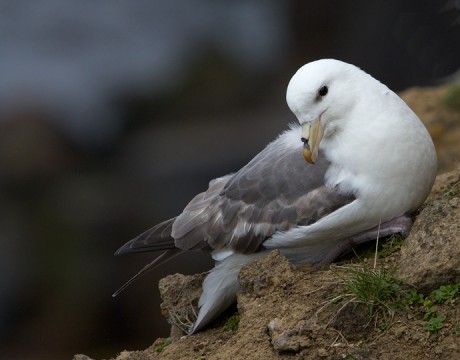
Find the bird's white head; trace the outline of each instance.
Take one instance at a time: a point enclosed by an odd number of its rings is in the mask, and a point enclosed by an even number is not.
[[[304,144],[304,156],[308,162],[315,163],[318,153],[319,145],[323,137],[327,138],[340,129],[341,123],[340,119],[343,119],[345,114],[349,113],[359,98],[353,90],[359,82],[366,82],[371,77],[355,66],[334,59],[323,59],[306,64],[297,71],[288,85],[286,98],[288,105],[302,126],[302,140]]]

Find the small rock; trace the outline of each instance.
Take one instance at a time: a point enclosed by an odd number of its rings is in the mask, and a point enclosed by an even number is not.
[[[294,327],[289,326],[289,321],[286,322],[282,319],[276,318],[269,322],[268,329],[273,347],[275,350],[283,352],[287,351],[292,352],[298,352],[303,349],[309,347],[311,344],[311,340],[308,334],[309,332],[305,326],[305,322],[303,320]]]
[[[397,338],[401,338],[406,334],[407,330],[407,326],[399,324],[397,326],[393,326],[392,329],[393,333],[396,339]]]

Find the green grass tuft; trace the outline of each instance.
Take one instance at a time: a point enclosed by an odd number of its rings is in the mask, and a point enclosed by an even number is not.
[[[398,234],[394,234],[380,244],[379,245],[378,253],[378,258],[383,258],[387,257],[396,252],[400,250],[404,241],[404,237]]]
[[[172,340],[168,338],[169,339],[165,339],[162,343],[155,347],[155,352],[160,353],[168,346],[172,343]]]
[[[383,269],[371,269],[366,267],[359,269],[349,267],[345,267],[345,275],[342,280],[341,284],[345,292],[332,300],[336,301],[339,300],[344,300],[348,303],[363,304],[367,306],[370,320],[375,319],[380,315],[383,320],[380,325],[381,330],[385,330],[389,328],[391,320],[395,312],[403,308],[403,300],[405,297],[405,291],[403,290],[401,281],[388,272]]]
[[[349,278],[345,280],[344,285],[347,292],[354,298],[356,302],[362,303],[368,305],[370,317],[374,316],[374,313],[380,309],[395,310],[399,307],[399,301],[402,292],[400,280],[396,279],[390,274],[383,270],[379,270],[364,268],[359,270],[350,268],[348,271],[349,273]]]
[[[459,194],[460,194],[460,180],[442,190],[442,194],[445,196],[455,196]]]
[[[238,312],[229,317],[227,319],[222,327],[222,330],[225,331],[237,331],[239,327],[239,323],[240,319],[239,313]]]
[[[429,296],[425,296],[415,290],[406,291],[401,281],[393,276],[390,272],[380,269],[340,267],[339,268],[345,269],[345,275],[339,275],[342,279],[341,284],[345,292],[336,296],[327,303],[330,304],[346,301],[346,303],[341,309],[350,303],[367,305],[370,320],[374,319],[377,327],[377,318],[380,314],[382,320],[379,322],[379,327],[383,332],[390,327],[393,316],[397,311],[402,311],[406,312],[410,311],[415,312],[426,321],[422,329],[433,333],[437,332],[444,327],[444,323],[446,316],[442,314],[438,314],[438,307],[434,304],[443,304],[447,302],[451,305],[455,305],[455,298],[460,297],[460,283],[443,285],[431,292]]]

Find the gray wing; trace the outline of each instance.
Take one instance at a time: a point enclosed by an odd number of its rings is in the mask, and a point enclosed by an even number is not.
[[[264,241],[276,232],[288,230],[296,226],[312,224],[321,218],[354,200],[354,194],[340,194],[336,189],[327,188],[324,184],[324,176],[330,164],[324,154],[320,154],[318,162],[314,165],[308,164],[302,156],[302,145],[300,141],[298,147],[284,146],[281,137],[268,146],[236,174],[212,181],[207,191],[196,196],[176,219],[172,226],[172,236],[175,240],[176,246],[182,249],[190,249],[205,248],[216,249],[228,247],[238,252],[247,253],[255,252],[262,246]]]

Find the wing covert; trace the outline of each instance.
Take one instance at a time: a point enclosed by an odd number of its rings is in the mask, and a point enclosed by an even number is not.
[[[286,231],[296,226],[312,224],[324,216],[349,203],[355,199],[354,195],[339,193],[337,189],[327,187],[323,181],[330,163],[324,154],[320,154],[315,165],[308,164],[302,156],[302,145],[300,141],[287,141],[297,134],[296,129],[292,129],[270,144],[237,173],[212,181],[207,191],[196,196],[189,204],[173,224],[172,233],[178,248],[185,249],[207,248],[214,249],[229,247],[237,252],[250,253],[258,250],[266,239],[278,231]]]

